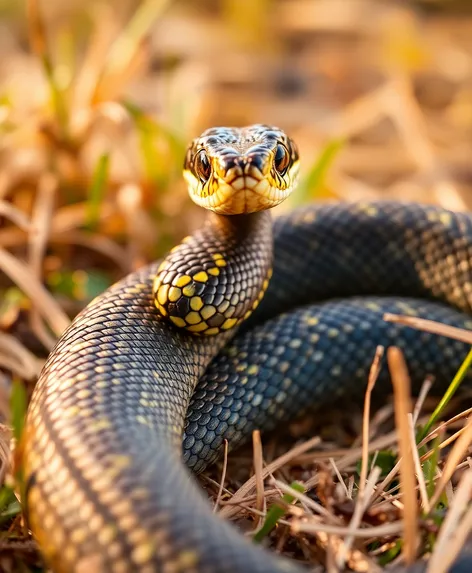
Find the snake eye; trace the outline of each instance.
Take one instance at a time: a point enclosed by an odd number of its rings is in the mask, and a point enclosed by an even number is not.
[[[289,166],[290,159],[288,151],[286,147],[282,144],[278,144],[275,152],[274,161],[274,166],[278,173],[282,176],[286,173]]]
[[[200,179],[204,182],[208,180],[211,174],[211,165],[207,153],[202,149],[197,155],[195,159],[195,169],[196,173]]]

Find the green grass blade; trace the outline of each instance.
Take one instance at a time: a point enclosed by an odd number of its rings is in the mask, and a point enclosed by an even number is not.
[[[21,506],[19,502],[16,498],[14,492],[11,488],[7,486],[3,486],[0,490],[0,524],[7,522],[21,512]]]
[[[148,180],[160,187],[162,182],[163,175],[163,171],[159,154],[156,147],[155,142],[156,132],[158,129],[152,122],[137,106],[127,105],[126,106],[135,123],[138,134],[145,174]]]
[[[439,461],[439,447],[441,440],[441,436],[439,435],[434,439],[432,447],[433,453],[431,457],[424,462],[423,469],[424,474],[427,487],[427,494],[430,499],[434,493],[435,489],[435,484],[434,480],[436,473],[437,466]]]
[[[18,441],[20,440],[23,430],[27,406],[27,396],[25,387],[22,381],[14,377],[13,381],[10,402],[13,431],[14,438]]]
[[[456,392],[467,373],[472,362],[472,349],[471,349],[459,369],[438,405],[421,431],[418,433],[417,440],[419,443],[428,434],[432,427]]]
[[[100,214],[100,207],[104,197],[106,189],[106,185],[108,180],[110,158],[108,153],[103,153],[98,160],[93,175],[88,198],[86,218],[86,227],[90,230],[95,229],[98,223]]]
[[[302,204],[309,201],[323,188],[327,173],[333,162],[336,156],[344,145],[344,139],[333,139],[323,149],[318,159],[307,174],[299,184],[295,196],[298,204]]]
[[[262,526],[256,533],[253,538],[256,543],[260,543],[276,526],[278,522],[286,512],[286,508],[274,503],[269,510]],[[299,482],[293,482],[289,485],[292,489],[300,493],[304,493],[305,489]],[[296,498],[292,495],[287,493],[282,496],[283,504],[291,504]]]
[[[134,121],[138,133],[145,173],[146,177],[161,190],[167,189],[169,180],[173,175],[173,170],[180,173],[185,152],[186,144],[174,133],[141,110],[138,106],[129,101],[122,101],[122,103]],[[158,151],[158,141],[164,141],[168,149],[168,153],[163,153]]]
[[[394,543],[388,550],[379,557],[379,565],[384,566],[388,564],[394,560],[400,554],[403,544],[403,540],[399,539],[394,542]]]

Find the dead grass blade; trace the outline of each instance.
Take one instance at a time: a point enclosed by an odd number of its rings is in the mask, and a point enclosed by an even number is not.
[[[224,449],[223,466],[222,473],[218,490],[218,492],[213,509],[214,514],[218,510],[221,500],[224,488],[224,483],[225,483],[227,467],[228,459],[228,440],[224,439]]]
[[[340,536],[344,536],[349,535],[355,538],[369,539],[370,538],[380,538],[385,536],[396,535],[403,533],[404,526],[403,522],[399,521],[377,526],[352,529],[349,527],[344,527],[331,525],[321,522],[293,520],[291,526],[293,533],[300,533],[298,532],[310,533],[323,532]]]
[[[10,444],[12,436],[12,432],[10,427],[0,423],[0,487],[4,484],[6,476],[9,470],[11,463],[11,451]]]
[[[260,431],[256,430],[253,433],[253,456],[254,474],[256,486],[256,509],[261,512],[265,513],[264,479],[263,472],[263,457]],[[255,525],[255,529],[258,529],[261,523],[261,519],[258,519]]]
[[[52,296],[33,274],[30,269],[7,251],[0,247],[0,269],[24,292],[28,295],[34,305],[48,323],[56,336],[60,336],[70,323],[69,319]]]
[[[13,336],[9,334],[0,332],[0,366],[27,380],[32,380],[38,376],[43,362],[39,359]]]
[[[324,459],[338,455],[342,456],[336,463],[338,470],[345,470],[357,462],[362,454],[362,448],[352,449],[330,452],[317,452],[315,459]],[[377,439],[370,442],[368,450],[370,453],[387,448],[396,443],[397,437],[395,430]],[[305,484],[307,489],[310,489],[318,483],[318,475],[315,475],[308,479]]]
[[[472,345],[472,333],[471,331],[447,325],[431,320],[403,315],[398,315],[390,313],[385,313],[383,319],[386,321],[404,325],[413,328],[434,334],[441,335]]]
[[[373,360],[369,374],[367,388],[366,387],[363,415],[363,420],[362,439],[363,443],[362,450],[362,460],[359,487],[359,497],[363,497],[368,468],[368,458],[369,452],[368,448],[369,444],[369,428],[370,416],[371,396],[380,372],[380,363],[384,353],[384,349],[382,346],[378,346]]]
[[[281,492],[286,493],[291,495],[305,505],[305,506],[334,524],[339,524],[340,522],[338,518],[332,514],[323,506],[310,498],[304,493],[300,492],[281,481],[274,478],[272,478],[272,482]]]
[[[453,425],[460,420],[469,416],[469,414],[472,414],[472,407],[461,412],[448,420],[441,423],[438,427],[433,430],[426,436],[421,441],[418,445],[420,447],[424,445],[437,437],[441,433],[445,431],[449,426]],[[453,435],[443,443],[447,445],[448,444],[455,439]],[[464,427],[457,433],[461,433],[464,431]],[[454,435],[457,437],[457,434]]]
[[[416,475],[422,502],[422,506],[426,512],[429,512],[430,507],[429,500],[426,487],[425,480],[417,447],[412,447],[412,452]],[[410,441],[411,444],[416,444],[415,432],[415,428],[412,414],[408,414]]]
[[[353,515],[349,524],[348,529],[349,532],[345,538],[343,550],[338,555],[336,561],[337,566],[341,571],[344,567],[347,553],[349,552],[351,548],[359,528],[363,515],[369,504],[376,484],[381,474],[380,468],[374,467],[362,493],[359,490],[359,493]]]
[[[458,465],[465,456],[472,442],[472,416],[468,421],[463,432],[460,435],[449,454],[441,476],[434,493],[430,501],[430,506],[432,510],[437,504],[447,484],[455,472]]]
[[[465,544],[468,537],[472,529],[472,506],[470,506],[470,500],[472,496],[472,469],[468,469],[462,477],[454,495],[455,496],[440,530],[434,550],[427,567],[426,573],[446,573],[454,561]],[[460,519],[463,513],[466,512],[461,521]]]
[[[28,218],[21,210],[17,208],[13,205],[7,202],[0,199],[0,216],[4,217],[8,219],[23,231],[28,232],[30,228],[30,222]]]
[[[51,236],[49,242],[52,244],[60,244],[79,245],[101,254],[117,265],[117,266],[123,274],[131,271],[130,258],[126,250],[114,241],[106,236],[99,234],[84,232],[86,231],[70,231],[66,233],[54,234]]]
[[[45,173],[39,181],[37,197],[34,205],[30,231],[28,235],[28,249],[29,267],[34,275],[38,282],[42,282],[42,265],[51,226],[51,222],[53,214],[54,202],[58,187],[58,182],[56,177],[50,173]],[[30,323],[34,333],[47,349],[51,350],[55,343],[55,339],[45,327],[37,308],[33,307],[30,316]]]
[[[413,415],[413,426],[417,423],[419,416],[425,400],[432,386],[433,382],[431,378],[427,378],[424,382],[421,387],[420,392],[415,404]]]
[[[263,471],[263,480],[265,478],[278,469],[297,456],[317,446],[321,442],[320,437],[316,436],[311,439],[295,447],[266,466]],[[235,493],[232,499],[233,502],[243,502],[247,495],[251,493],[255,489],[256,483],[256,479],[254,475],[242,485]],[[219,513],[223,518],[230,519],[239,513],[240,509],[239,507],[233,505],[229,506],[227,504]]]
[[[88,207],[86,202],[83,202],[58,208],[53,217],[51,225],[51,241],[66,242],[62,237],[65,233],[76,230],[85,225]],[[0,229],[0,245],[4,248],[9,248],[24,244],[25,238],[25,234],[23,230],[16,228],[8,228],[4,229]],[[116,211],[111,203],[106,202],[101,205],[100,219],[100,223],[107,221]],[[102,235],[102,239],[108,239],[107,235]]]
[[[401,459],[400,468],[400,487],[402,494],[403,504],[404,541],[402,551],[405,563],[408,565],[414,562],[419,544],[417,495],[416,491],[415,468],[413,454],[413,449],[416,449],[416,443],[410,439],[409,421],[408,416],[412,411],[410,381],[405,361],[400,349],[391,346],[387,352],[387,360],[394,390],[395,414],[395,419],[398,436],[399,451]]]
[[[102,101],[106,99],[114,99],[116,93],[120,93],[123,87],[143,62],[142,51],[144,40],[152,25],[170,3],[170,0],[144,0],[139,6],[117,39],[112,45],[108,54],[101,77],[97,84],[94,96],[94,101]]]
[[[335,460],[332,458],[330,458],[329,461],[332,468],[335,474],[338,479],[338,483],[340,484],[344,491],[346,496],[346,498],[351,499],[352,499],[352,492],[349,491],[336,464]]]

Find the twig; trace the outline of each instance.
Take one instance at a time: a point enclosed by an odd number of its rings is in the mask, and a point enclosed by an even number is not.
[[[457,466],[465,455],[472,441],[472,416],[468,421],[468,422],[463,433],[459,437],[448,456],[441,478],[430,501],[430,508],[433,509],[437,504],[447,483],[448,483],[455,471]]]
[[[228,441],[226,438],[224,441],[224,453],[222,473],[217,496],[213,509],[214,514],[219,507],[223,492],[224,488],[224,484],[226,476],[228,457]]]
[[[472,345],[472,331],[447,325],[439,322],[421,318],[389,313],[385,313],[382,318],[386,321],[403,325],[430,333],[445,336]]]
[[[253,440],[253,456],[254,474],[256,486],[256,509],[263,512],[265,509],[264,485],[263,466],[262,444],[261,442],[260,431],[256,430],[252,434]],[[255,525],[255,529],[258,529],[261,520],[258,520]]]
[[[58,184],[57,179],[50,173],[45,173],[40,179],[38,187],[38,195],[34,205],[31,226],[28,238],[28,246],[29,264],[31,271],[38,281],[42,282],[42,263],[51,226],[52,215],[54,206],[54,200]],[[45,347],[51,350],[56,342],[55,338],[49,333],[42,321],[38,309],[33,306],[30,316],[30,322],[32,330]]]
[[[446,573],[456,558],[460,550],[464,545],[469,534],[472,528],[472,507],[468,506],[472,493],[472,469],[463,474],[455,493],[454,500],[450,507],[439,533],[433,553],[429,561],[426,573]],[[461,522],[458,521],[466,508],[468,508],[466,513]]]
[[[418,450],[416,446],[415,431],[413,416],[408,413],[409,430],[411,447],[417,480],[420,493],[422,501],[422,505],[425,511],[429,512],[430,507],[429,502],[424,476],[419,456]]]
[[[362,498],[364,491],[368,468],[368,458],[369,452],[368,448],[369,444],[369,428],[370,416],[371,396],[380,372],[380,363],[384,353],[384,347],[378,346],[370,369],[365,396],[363,414],[362,445],[362,456],[360,477],[359,486],[359,498]]]
[[[355,538],[368,538],[372,537],[377,538],[388,535],[395,535],[403,532],[404,525],[402,521],[398,521],[374,527],[359,528],[352,530],[348,527],[340,527],[319,522],[311,521],[292,520],[291,527],[293,533],[305,532],[306,533],[313,533],[321,531],[341,536],[344,535],[351,535]]]
[[[412,564],[415,558],[419,540],[417,518],[418,511],[415,484],[415,469],[412,449],[416,448],[416,444],[410,440],[408,414],[412,411],[411,402],[410,379],[401,350],[395,347],[389,347],[387,354],[388,364],[394,390],[395,418],[398,435],[399,450],[401,459],[400,468],[401,489],[403,496],[404,509],[403,514],[404,530],[404,542],[402,548],[402,554],[407,565]]]

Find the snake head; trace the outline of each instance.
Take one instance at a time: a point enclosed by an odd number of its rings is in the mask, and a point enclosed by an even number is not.
[[[299,156],[297,147],[293,140],[277,127],[260,124],[239,128],[218,127],[209,129],[204,132],[189,145],[184,164],[184,176],[187,182],[190,196],[196,204],[220,214],[232,215],[250,213],[271,208],[285,200],[297,184],[299,169]]]

